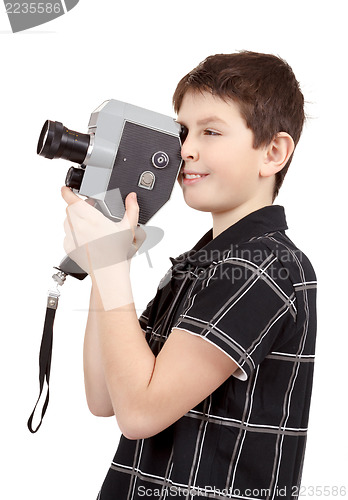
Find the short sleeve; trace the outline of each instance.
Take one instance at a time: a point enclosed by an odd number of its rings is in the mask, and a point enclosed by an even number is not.
[[[139,323],[143,331],[146,333],[147,327],[149,323],[149,320],[152,307],[156,300],[158,306],[158,302],[161,296],[161,291],[165,286],[165,285],[169,283],[172,275],[171,270],[173,268],[170,268],[163,277],[160,281],[159,285],[158,285],[156,294],[147,305],[145,309],[138,318]]]
[[[296,331],[296,313],[294,289],[289,279],[286,270],[273,254],[268,254],[261,264],[243,259],[227,259],[209,269],[196,283],[187,299],[173,328],[179,328],[200,336],[220,349],[236,362],[239,367],[233,375],[241,380],[246,380],[249,376],[271,351],[276,342],[281,343]]]

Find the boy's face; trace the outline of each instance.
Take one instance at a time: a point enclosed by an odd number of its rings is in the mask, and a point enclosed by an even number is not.
[[[182,188],[185,201],[189,206],[201,211],[208,211],[216,214],[245,208],[246,212],[260,197],[260,177],[259,173],[265,157],[265,149],[253,149],[253,133],[247,126],[239,111],[238,106],[232,101],[227,102],[206,92],[202,94],[189,92],[185,95],[178,114],[177,121],[186,127],[188,132],[186,139],[183,144],[181,152],[184,163],[178,180]],[[189,180],[184,173],[205,174],[200,178]]]

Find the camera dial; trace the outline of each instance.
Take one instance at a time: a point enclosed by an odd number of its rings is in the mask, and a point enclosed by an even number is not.
[[[159,168],[164,168],[168,166],[169,162],[169,156],[164,152],[160,151],[155,153],[154,153],[152,157],[152,163],[154,167]]]

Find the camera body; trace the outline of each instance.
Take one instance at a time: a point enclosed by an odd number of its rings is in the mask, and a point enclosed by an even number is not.
[[[122,220],[124,213],[124,201],[129,192],[136,191],[140,209],[139,224],[146,224],[151,218],[169,199],[182,163],[180,134],[182,128],[171,117],[116,100],[108,100],[97,108],[91,115],[88,127],[88,134],[80,134],[68,129],[58,122],[46,122],[41,133],[38,145],[38,154],[50,158],[64,158],[82,164],[78,167],[72,167],[67,173],[66,184],[80,194],[94,200],[96,206],[106,216],[113,220]]]
[[[42,128],[36,153],[49,159],[64,158],[80,165],[70,168],[66,177],[65,184],[81,195],[88,197],[93,205],[109,218],[117,222],[123,218],[125,211],[125,198],[131,192],[136,192],[139,206],[139,224],[146,224],[153,216],[169,199],[182,164],[181,153],[181,126],[171,117],[117,100],[107,100],[91,114],[87,135],[66,128],[62,123],[47,120]],[[80,274],[61,264],[59,269],[82,280]]]

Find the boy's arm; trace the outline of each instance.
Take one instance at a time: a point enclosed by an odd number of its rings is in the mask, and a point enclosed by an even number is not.
[[[206,341],[187,332],[179,330],[172,332],[156,359],[149,347],[139,324],[134,305],[129,273],[131,257],[141,244],[143,236],[137,227],[139,212],[139,206],[131,194],[126,197],[126,212],[121,222],[115,224],[79,198],[67,188],[62,187],[62,196],[68,204],[65,226],[66,237],[64,247],[66,251],[91,277],[95,295],[90,299],[96,314],[90,313],[86,332],[85,353],[85,364],[86,390],[89,407],[96,413],[115,414],[122,432],[131,439],[144,438],[156,434],[167,427],[208,396],[234,372],[236,365],[228,356]]]
[[[114,415],[114,411],[106,384],[103,366],[99,339],[97,315],[97,303],[94,288],[92,287],[90,299],[89,311],[86,328],[84,342],[83,357],[84,377],[86,398],[89,409],[94,415],[107,417]]]
[[[141,330],[133,303],[107,311],[103,310],[102,301],[96,292],[98,311],[96,317],[102,362],[104,369],[106,383],[118,424],[123,434],[130,439],[142,439],[156,434],[168,427],[213,392],[236,370],[237,366],[228,356],[213,345],[201,338],[179,329],[174,329],[157,357],[152,353]]]
[[[105,417],[113,416],[114,412],[105,379],[105,375],[102,360],[99,338],[97,317],[98,313],[96,299],[96,293],[93,286],[91,290],[89,310],[84,339],[83,358],[84,378],[86,398],[89,410],[96,416]],[[141,332],[145,335],[144,331]]]

